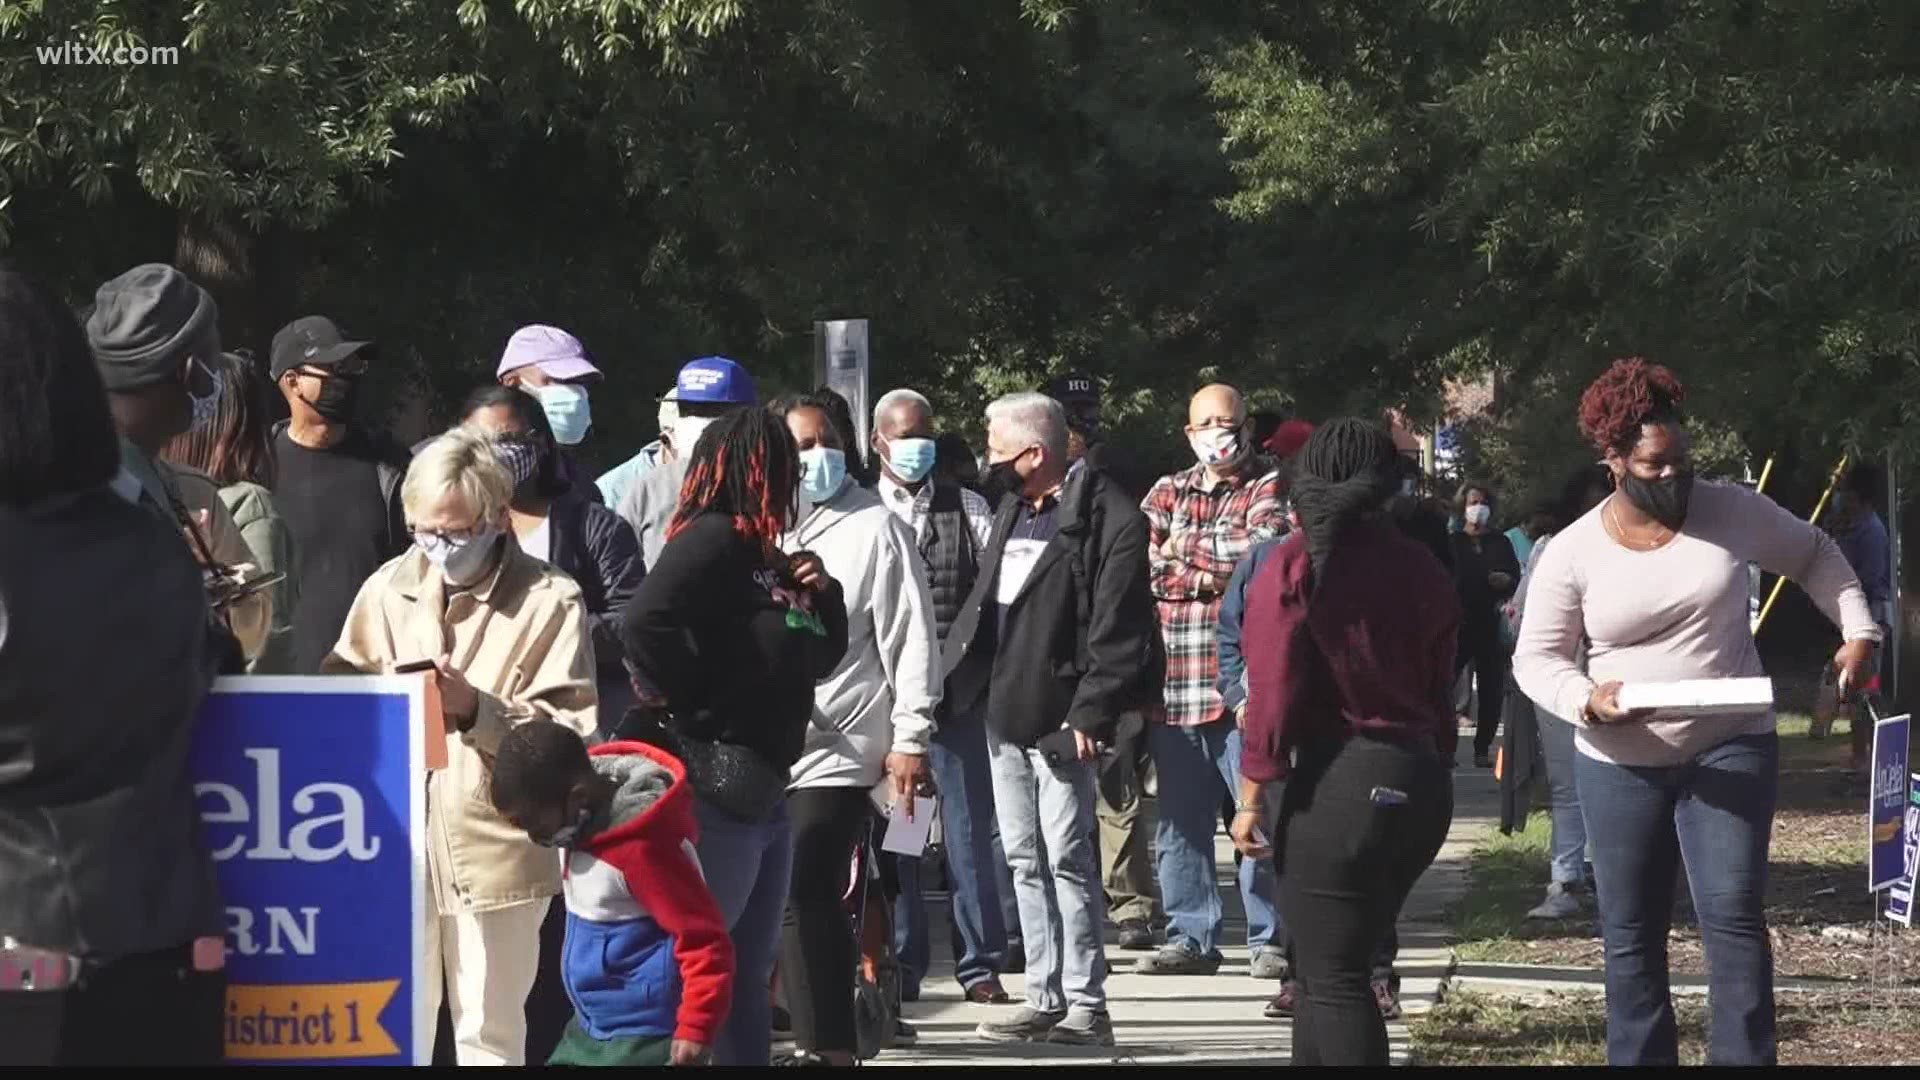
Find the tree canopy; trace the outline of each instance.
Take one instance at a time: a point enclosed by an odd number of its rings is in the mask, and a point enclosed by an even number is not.
[[[1824,462],[1844,444],[1912,453],[1920,376],[1908,264],[1920,219],[1914,164],[1920,9],[1863,0],[1361,0],[1335,5],[1200,5],[1162,0],[801,0],[781,4],[726,0],[29,0],[1,5],[0,80],[0,243],[80,297],[139,259],[180,260],[222,299],[228,338],[258,348],[285,318],[319,309],[394,346],[395,371],[446,402],[483,377],[515,324],[549,320],[579,332],[613,376],[595,403],[609,455],[649,436],[653,400],[686,357],[724,350],[785,386],[806,381],[815,318],[870,317],[882,382],[917,384],[968,425],[985,396],[1076,367],[1104,376],[1121,426],[1177,460],[1176,420],[1189,390],[1220,377],[1309,416],[1394,407],[1434,420],[1447,379],[1497,372],[1504,393],[1477,463],[1558,475],[1575,457],[1570,400],[1608,358],[1641,353],[1675,366],[1731,457],[1782,451]],[[41,63],[38,47],[179,45],[177,65]]]

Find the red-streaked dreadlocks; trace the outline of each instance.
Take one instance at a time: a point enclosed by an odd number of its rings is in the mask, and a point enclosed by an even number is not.
[[[667,540],[672,540],[692,519],[707,511],[730,515],[736,533],[760,545],[769,565],[781,565],[776,541],[787,526],[794,507],[799,478],[798,454],[785,424],[762,408],[744,408],[715,419],[691,450],[688,471],[680,493],[678,508],[667,529]]]
[[[1685,397],[1684,387],[1670,370],[1639,357],[1616,360],[1582,395],[1579,410],[1579,422],[1582,433],[1602,453],[1612,450],[1627,453],[1639,439],[1643,424],[1679,420]]]

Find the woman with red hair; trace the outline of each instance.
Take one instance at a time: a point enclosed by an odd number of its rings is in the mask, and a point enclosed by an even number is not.
[[[835,670],[846,650],[848,629],[841,589],[813,553],[782,553],[776,540],[795,523],[799,482],[799,453],[784,423],[762,409],[743,409],[716,419],[692,447],[688,470],[665,545],[623,613],[623,633],[628,659],[660,699],[645,702],[627,724],[685,762],[699,826],[697,850],[704,878],[729,927],[736,959],[731,1011],[713,1052],[716,1065],[770,1065],[771,1019],[768,989],[789,885],[791,840],[785,799],[790,770],[801,754],[814,709],[815,683]]]
[[[1850,566],[1827,535],[1743,486],[1695,481],[1679,381],[1665,368],[1633,358],[1617,362],[1585,391],[1579,423],[1612,474],[1615,490],[1600,506],[1558,534],[1531,574],[1515,662],[1516,680],[1528,697],[1578,728],[1577,788],[1590,835],[1606,958],[1608,1058],[1613,1065],[1676,1065],[1677,1032],[1670,994],[1667,949],[1676,872],[1685,869],[1710,964],[1709,1065],[1772,1065],[1776,1058],[1772,957],[1763,907],[1771,824],[1776,805],[1779,746],[1771,707],[1733,715],[1652,717],[1620,707],[1623,684],[1764,676],[1748,619],[1748,563],[1799,582],[1846,638],[1833,660],[1842,688],[1856,686],[1881,636]]]

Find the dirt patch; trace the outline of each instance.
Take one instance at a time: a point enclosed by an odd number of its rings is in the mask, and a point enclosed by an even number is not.
[[[1599,1065],[1605,1063],[1605,1005],[1597,994],[1554,995],[1547,1001],[1532,1004],[1461,991],[1411,1026],[1415,1054],[1422,1065]],[[1920,995],[1848,991],[1778,995],[1776,1011],[1780,1064],[1804,1066],[1894,1065],[1920,1062],[1914,1035],[1920,1032]],[[1697,998],[1677,1001],[1681,1064],[1703,1064],[1707,1045],[1705,1002]]]

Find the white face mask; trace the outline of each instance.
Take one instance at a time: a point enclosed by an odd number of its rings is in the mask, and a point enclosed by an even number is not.
[[[1484,528],[1489,523],[1491,516],[1491,507],[1486,504],[1474,504],[1465,508],[1464,519],[1467,524],[1477,528]]]
[[[448,583],[460,588],[470,587],[483,578],[491,567],[500,531],[489,524],[475,529],[471,539],[457,544],[443,537],[420,538],[415,541],[429,561],[439,568]]]
[[[1243,455],[1244,448],[1238,429],[1226,428],[1209,428],[1192,433],[1189,438],[1191,446],[1198,460],[1204,465],[1223,466],[1237,463]]]
[[[709,418],[681,415],[673,423],[673,445],[676,456],[684,460],[690,460],[700,437],[713,420]]]

